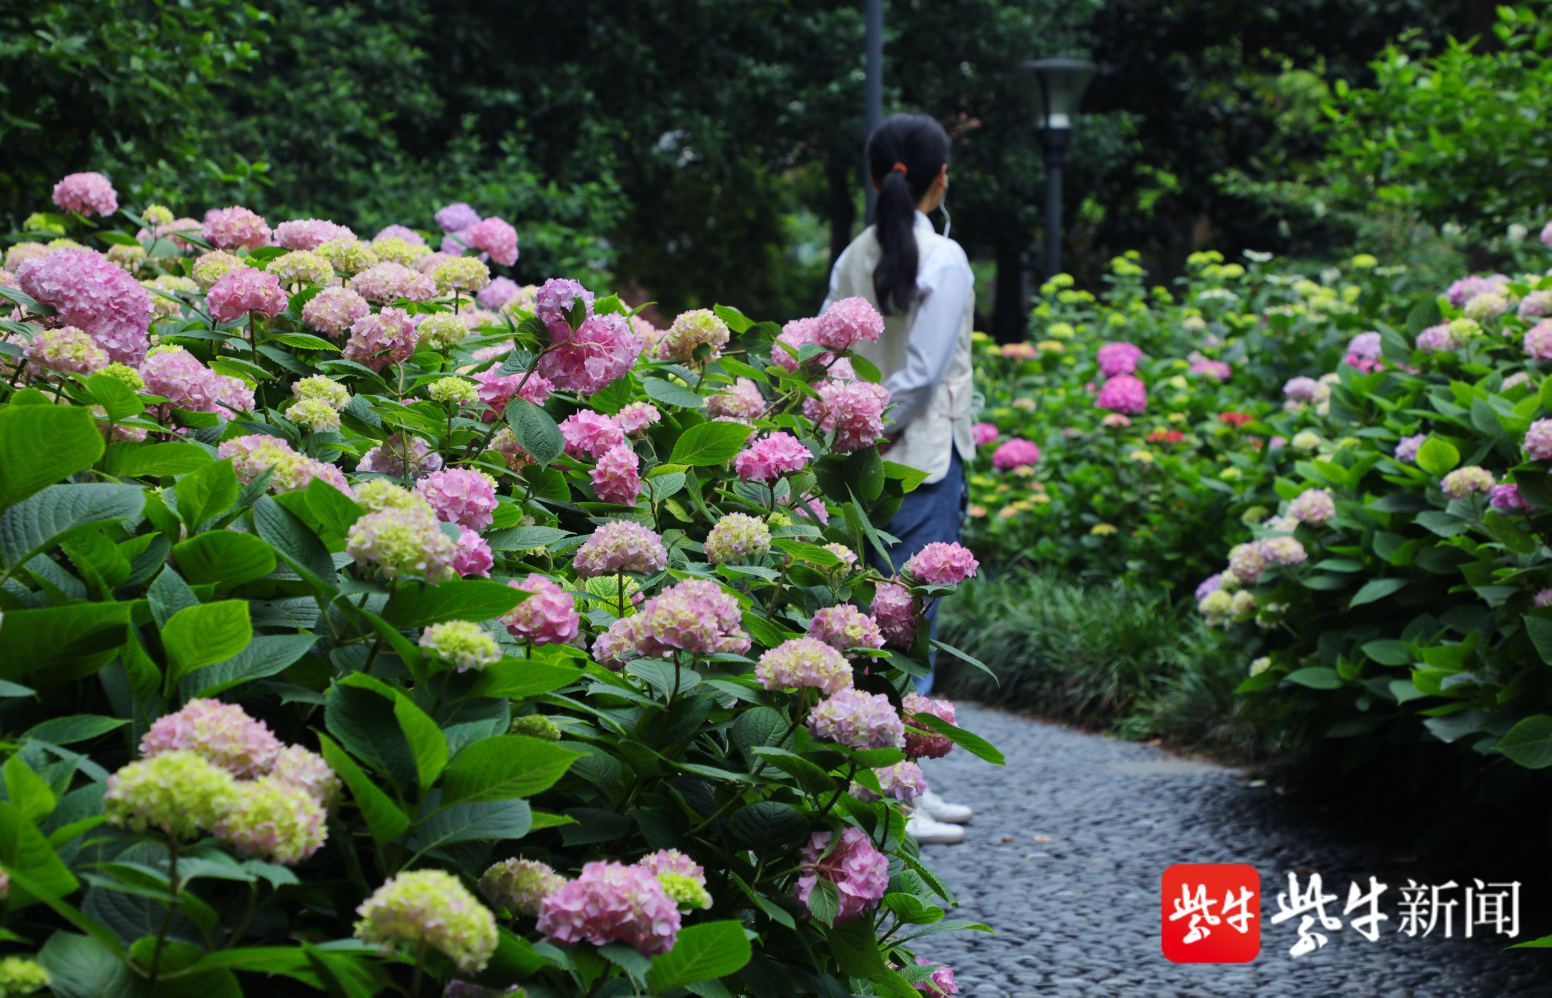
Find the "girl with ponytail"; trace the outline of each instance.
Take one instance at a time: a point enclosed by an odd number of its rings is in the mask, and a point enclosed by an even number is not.
[[[926,472],[926,481],[907,494],[887,529],[900,541],[890,547],[887,564],[870,549],[869,559],[884,572],[896,571],[931,542],[957,542],[968,497],[963,463],[973,458],[971,336],[974,310],[973,277],[965,252],[956,242],[936,232],[927,214],[941,206],[948,186],[948,136],[936,120],[921,114],[899,114],[884,120],[869,137],[867,151],[871,182],[878,191],[874,224],[866,229],[840,254],[833,268],[825,307],[849,297],[865,297],[884,317],[884,331],[876,342],[858,341],[852,350],[878,367],[893,405],[884,428],[886,459]],[[958,842],[965,836],[955,824],[970,821],[970,809],[925,795],[906,830],[922,842]],[[933,675],[916,679],[919,693],[930,692]],[[937,603],[930,612],[935,637]]]

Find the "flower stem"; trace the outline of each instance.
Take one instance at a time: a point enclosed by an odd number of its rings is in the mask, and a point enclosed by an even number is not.
[[[166,938],[177,911],[180,892],[178,884],[177,866],[178,858],[178,842],[176,838],[169,836],[169,880],[171,899],[167,912],[158,930],[149,969],[149,986],[154,987],[159,975],[159,962]]]

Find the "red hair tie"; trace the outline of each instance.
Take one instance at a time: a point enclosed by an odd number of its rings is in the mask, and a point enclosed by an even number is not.
[[[891,172],[897,171],[908,176],[908,172],[906,167],[903,163],[897,162],[891,167]]]

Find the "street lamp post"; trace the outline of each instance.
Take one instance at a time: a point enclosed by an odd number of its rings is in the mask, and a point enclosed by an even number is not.
[[[1066,154],[1071,142],[1071,125],[1087,89],[1097,71],[1097,65],[1086,60],[1067,58],[1049,58],[1020,63],[1015,68],[1021,88],[1032,110],[1035,126],[1039,131],[1046,169],[1045,266],[1047,280],[1062,272],[1061,238],[1062,234],[1062,177]]]

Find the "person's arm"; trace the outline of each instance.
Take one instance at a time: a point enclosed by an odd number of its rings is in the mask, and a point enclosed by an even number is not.
[[[961,315],[973,289],[973,277],[964,251],[957,243],[949,241],[937,246],[917,283],[924,293],[909,334],[906,364],[885,381],[884,387],[890,391],[893,406],[884,429],[886,436],[895,437],[923,411],[951,362],[960,332]]]

